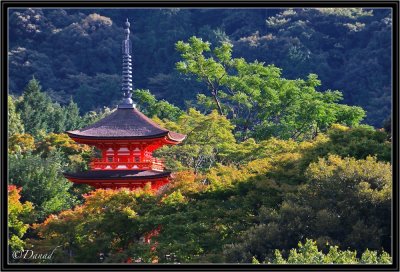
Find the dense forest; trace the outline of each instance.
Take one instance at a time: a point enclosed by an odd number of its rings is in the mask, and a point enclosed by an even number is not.
[[[391,264],[391,213],[392,195],[391,128],[385,120],[390,112],[390,13],[384,10],[338,9],[272,10],[202,10],[180,9],[158,10],[30,10],[13,11],[10,20],[10,67],[11,93],[8,98],[9,221],[9,247],[11,251],[32,250],[37,254],[55,253],[49,258],[11,258],[12,262],[57,263],[166,263],[341,264]],[[155,192],[149,186],[136,190],[104,190],[71,183],[61,173],[68,171],[85,170],[96,149],[75,143],[65,132],[89,125],[110,114],[122,97],[120,90],[120,56],[121,26],[126,17],[133,18],[134,84],[133,98],[140,110],[163,127],[188,135],[182,144],[157,150],[155,156],[165,158],[167,168],[175,173],[170,183]],[[356,74],[368,77],[369,83],[359,79]]]
[[[390,9],[347,9],[124,9],[31,9],[10,11],[9,40],[10,93],[20,95],[24,87],[33,75],[40,81],[44,89],[53,99],[62,104],[67,104],[72,96],[83,113],[92,110],[115,105],[119,95],[116,91],[120,87],[122,24],[127,17],[131,20],[134,68],[133,79],[136,88],[150,90],[156,97],[181,107],[188,101],[195,99],[198,93],[204,93],[206,86],[198,83],[191,77],[180,74],[174,67],[180,55],[175,49],[175,42],[196,36],[217,45],[225,41],[233,44],[233,57],[242,57],[249,61],[257,60],[281,68],[283,77],[290,79],[302,78],[311,73],[317,73],[323,84],[320,90],[340,90],[343,94],[345,104],[362,106],[366,111],[365,123],[381,128],[389,118],[391,110],[391,15]]]

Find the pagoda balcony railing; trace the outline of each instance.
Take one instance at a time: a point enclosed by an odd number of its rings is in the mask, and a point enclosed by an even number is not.
[[[139,162],[135,162],[127,161],[125,162],[105,161],[101,158],[95,158],[90,161],[90,166],[92,170],[157,170],[161,171],[164,170],[164,160],[160,159],[152,158],[151,160],[147,160]]]

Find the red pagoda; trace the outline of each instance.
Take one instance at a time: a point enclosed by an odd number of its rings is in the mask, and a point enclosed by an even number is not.
[[[169,182],[171,172],[164,171],[164,164],[162,160],[157,159],[152,156],[153,151],[165,145],[174,145],[180,143],[186,136],[163,128],[139,111],[131,99],[132,83],[131,44],[129,38],[130,32],[128,19],[125,25],[125,39],[122,44],[123,62],[122,83],[123,101],[113,113],[93,124],[82,129],[66,132],[75,142],[94,146],[101,150],[101,158],[92,159],[90,166],[91,170],[77,173],[64,173],[64,176],[74,183],[87,184],[97,188],[118,188],[125,187],[133,189],[144,187],[147,183],[151,183],[151,188],[155,190]]]

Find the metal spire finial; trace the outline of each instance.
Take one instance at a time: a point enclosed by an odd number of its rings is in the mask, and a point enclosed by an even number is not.
[[[124,29],[125,37],[122,43],[122,55],[123,61],[122,68],[122,90],[124,97],[123,101],[117,108],[133,108],[136,106],[131,99],[133,87],[132,82],[132,64],[131,55],[132,47],[131,42],[129,38],[130,32],[130,28],[129,30],[130,24],[127,18]]]

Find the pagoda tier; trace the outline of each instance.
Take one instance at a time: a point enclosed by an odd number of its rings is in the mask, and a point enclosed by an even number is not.
[[[70,131],[66,132],[73,140],[79,143],[95,146],[100,150],[100,158],[93,158],[90,163],[90,171],[75,173],[64,173],[65,177],[74,183],[87,184],[99,188],[118,188],[125,187],[133,189],[145,186],[148,182],[154,190],[169,182],[170,172],[164,172],[164,164],[162,160],[157,159],[152,156],[153,151],[165,145],[172,145],[180,143],[186,136],[163,128],[139,111],[131,99],[132,93],[132,78],[131,45],[129,38],[130,31],[128,19],[125,24],[125,38],[122,43],[123,64],[122,79],[122,85],[123,99],[116,110],[108,116],[91,125],[79,130]]]
[[[118,107],[118,109],[108,116],[89,126],[80,130],[68,131],[68,135],[75,140],[82,143],[97,143],[104,140],[141,140],[148,139],[152,140],[156,139],[161,140],[166,144],[175,144],[180,142],[187,136],[185,135],[170,131],[161,127],[134,107],[132,108],[124,108]]]
[[[164,161],[153,157],[153,151],[165,145],[173,145],[179,143],[187,136],[164,129],[143,114],[137,108],[118,108],[108,116],[93,124],[80,130],[68,131],[68,135],[75,141],[79,143],[95,146],[100,150],[101,157],[92,159],[90,163],[90,171],[75,173],[64,173],[65,177],[71,181],[77,183],[84,183],[99,188],[115,188],[126,187],[134,189],[138,187],[143,187],[146,183],[150,182],[153,189],[157,189],[161,186],[167,183],[170,176],[170,172],[164,172]]]
[[[171,172],[145,171],[117,170],[106,170],[104,171],[88,171],[77,173],[64,173],[65,177],[77,184],[87,184],[92,186],[96,188],[110,188],[114,189],[122,187],[132,189],[142,188],[146,183],[151,183],[151,189],[156,190],[169,182]]]

